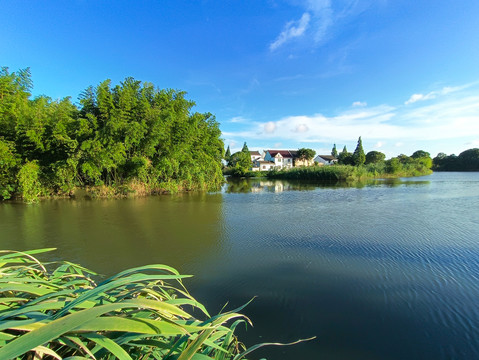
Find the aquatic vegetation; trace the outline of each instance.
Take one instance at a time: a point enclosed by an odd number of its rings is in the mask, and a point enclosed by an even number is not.
[[[43,263],[33,256],[53,249],[44,249],[25,252],[0,251],[0,359],[40,359],[44,356],[56,359],[168,359],[183,360],[192,359],[239,360],[256,348],[270,344],[259,344],[248,350],[233,333],[239,324],[252,324],[247,317],[239,313],[243,307],[210,317],[205,307],[190,295],[181,280],[189,276],[181,275],[173,268],[163,265],[149,265],[123,271],[99,283],[94,280],[97,274],[79,265],[68,262]]]

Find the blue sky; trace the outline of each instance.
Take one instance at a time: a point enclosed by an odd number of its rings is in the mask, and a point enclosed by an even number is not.
[[[434,156],[439,152],[456,154],[479,145],[479,0],[290,0],[231,0],[95,1],[91,0],[45,1],[0,0],[0,65],[14,70],[31,67],[35,95],[45,94],[54,98],[69,96],[75,101],[83,89],[109,78],[116,84],[128,76],[154,83],[157,87],[184,90],[197,105],[194,110],[214,113],[220,125],[226,145],[237,151],[246,141],[250,149],[287,148],[308,147],[327,155],[335,142],[340,151],[344,145],[352,152],[360,135],[366,152],[377,149],[389,157],[422,149]]]

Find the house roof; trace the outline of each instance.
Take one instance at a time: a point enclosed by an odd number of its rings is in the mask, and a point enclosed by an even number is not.
[[[258,151],[250,151],[250,155],[261,156],[260,152]]]
[[[319,155],[316,157],[319,157],[323,159],[328,161],[337,160],[334,156],[330,155]]]
[[[278,153],[284,158],[296,158],[297,156],[297,150],[267,150],[271,156],[271,157],[275,157]]]

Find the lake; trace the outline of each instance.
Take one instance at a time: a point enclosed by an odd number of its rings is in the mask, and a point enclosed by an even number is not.
[[[13,202],[0,203],[0,248],[22,250],[49,247],[59,248],[47,259],[63,259],[79,263],[105,275],[112,274],[128,267],[154,263],[167,264],[195,277],[184,281],[189,290],[214,315],[226,304],[230,310],[256,297],[244,311],[253,321],[254,327],[240,332],[241,338],[250,346],[256,343],[270,341],[288,342],[316,335],[316,340],[290,347],[264,348],[254,353],[252,358],[291,359],[479,359],[479,173],[435,173],[425,177],[377,181],[347,186],[251,179],[228,182],[218,193],[194,193],[114,200],[50,200],[31,205]]]

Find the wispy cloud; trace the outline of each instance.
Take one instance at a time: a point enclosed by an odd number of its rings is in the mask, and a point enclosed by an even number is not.
[[[310,14],[306,12],[302,16],[298,21],[292,21],[288,22],[283,30],[279,35],[275,41],[270,44],[270,50],[273,51],[285,43],[292,39],[302,36],[305,32],[309,24],[310,20]]]
[[[228,121],[231,123],[248,123],[249,121],[249,120],[241,116],[237,116],[232,118]]]
[[[354,102],[353,102],[352,106],[355,107],[363,107],[367,106],[367,103],[366,102],[356,101]]]
[[[314,42],[318,43],[322,42],[326,37],[328,30],[333,23],[333,11],[331,7],[331,0],[308,0],[306,3],[307,8],[312,12],[313,16],[313,20]]]
[[[358,0],[347,0],[340,3],[335,3],[337,12],[333,9],[331,0],[302,0],[297,2],[300,7],[305,11],[300,20],[294,21],[289,21],[274,42],[271,43],[269,47],[272,52],[291,40],[303,36],[307,36],[311,44],[320,45],[328,41],[332,35],[332,30],[336,22],[342,23],[355,16],[364,10],[366,6],[360,6]]]
[[[442,95],[447,95],[447,94],[462,90],[473,85],[474,84],[466,84],[468,85],[453,87],[445,87],[440,90],[436,91],[432,91],[426,94],[414,94],[405,102],[405,106],[419,101],[422,101],[434,99]]]

